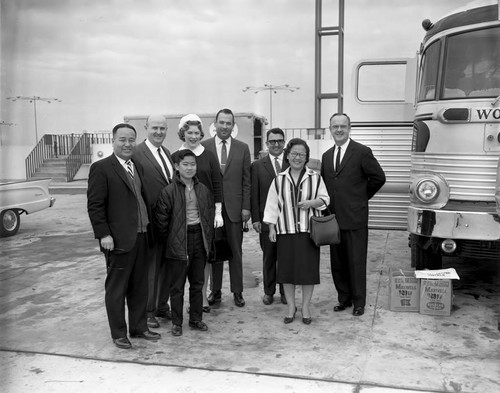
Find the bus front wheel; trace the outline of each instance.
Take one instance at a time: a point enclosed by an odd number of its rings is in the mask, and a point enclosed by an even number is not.
[[[433,270],[442,268],[442,256],[437,248],[436,244],[429,238],[412,234],[410,234],[411,260],[411,266],[416,268],[416,270],[430,269]]]

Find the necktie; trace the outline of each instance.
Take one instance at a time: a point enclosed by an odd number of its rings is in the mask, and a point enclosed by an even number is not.
[[[221,172],[224,173],[227,160],[227,153],[226,140],[222,140],[221,159]]]
[[[281,169],[278,158],[276,156],[275,158],[275,164],[276,172],[279,174],[281,171]]]
[[[340,145],[337,149],[337,152],[335,166],[335,171],[338,172],[339,170],[341,158],[341,148]]]
[[[164,169],[167,177],[167,181],[170,182],[171,180],[171,176],[169,171],[168,168],[167,164],[163,157],[161,153],[161,148],[158,148],[157,150],[162,163]]]
[[[130,176],[133,180],[134,178],[134,174],[132,164],[133,163],[129,160],[128,160],[125,162],[127,167],[127,172]]]

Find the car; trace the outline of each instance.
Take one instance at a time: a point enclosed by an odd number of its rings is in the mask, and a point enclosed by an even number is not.
[[[23,181],[16,181],[0,183],[0,237],[8,237],[16,234],[20,226],[20,214],[31,214],[53,206],[56,199],[50,196],[48,187],[51,179],[48,179],[39,179]]]

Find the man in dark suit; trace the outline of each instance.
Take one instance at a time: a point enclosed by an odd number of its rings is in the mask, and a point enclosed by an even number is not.
[[[277,244],[269,241],[269,229],[268,225],[262,222],[268,192],[271,184],[278,173],[284,170],[288,167],[288,161],[283,159],[283,152],[285,144],[284,131],[279,128],[274,128],[267,131],[267,139],[266,143],[269,154],[262,158],[252,163],[251,172],[251,178],[252,182],[251,191],[251,204],[252,224],[255,231],[259,233],[259,239],[261,248],[263,252],[263,285],[264,289],[263,304],[268,305],[273,303],[276,290],[276,278]],[[282,284],[280,284],[281,303],[287,304]]]
[[[321,173],[331,199],[329,209],[336,214],[340,230],[341,244],[330,245],[330,253],[332,277],[337,291],[339,304],[334,307],[334,311],[342,311],[354,304],[353,315],[358,316],[363,315],[366,302],[366,266],[368,239],[368,202],[373,196],[385,183],[385,174],[369,147],[363,145],[349,138],[351,126],[350,118],[344,114],[334,114],[330,119],[330,131],[336,144],[322,155]]]
[[[174,168],[170,153],[162,144],[166,136],[167,130],[167,119],[162,115],[150,115],[146,122],[147,139],[138,145],[133,154],[134,161],[144,174],[143,185],[146,192],[146,201],[152,210],[163,188],[169,184],[174,174]],[[159,328],[160,325],[156,317],[171,319],[171,315],[168,303],[170,286],[170,279],[167,273],[166,265],[163,261],[165,243],[160,241],[153,225],[153,242],[148,251],[148,303],[147,308],[148,318],[147,322],[149,328]]]
[[[113,342],[119,348],[128,349],[132,346],[127,336],[127,324],[125,320],[125,300],[128,307],[129,332],[131,337],[137,337],[149,340],[158,340],[161,336],[157,333],[148,330],[146,309],[147,299],[147,269],[144,262],[148,244],[147,234],[150,212],[144,200],[141,174],[131,160],[136,141],[136,131],[131,125],[121,123],[113,127],[113,154],[106,158],[93,164],[90,169],[87,194],[88,200],[87,208],[95,236],[99,241],[100,247],[106,256],[107,274],[105,282],[105,303]]]
[[[250,216],[251,166],[250,153],[248,145],[231,137],[234,126],[234,116],[232,111],[228,109],[222,109],[217,113],[215,121],[216,136],[202,142],[203,146],[215,154],[221,167],[223,190],[223,198],[222,213],[228,241],[233,255],[229,260],[230,288],[234,298],[235,305],[242,308],[245,304],[243,297],[243,279],[242,256],[243,224],[249,220]],[[221,294],[223,270],[223,262],[212,265],[212,274],[211,293],[208,300],[210,305],[221,302],[222,294]]]

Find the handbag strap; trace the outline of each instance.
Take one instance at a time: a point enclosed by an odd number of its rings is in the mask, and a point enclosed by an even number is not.
[[[324,211],[326,211],[327,214],[330,215],[332,214],[328,206],[328,205],[324,199],[320,197],[319,199],[325,204],[326,208]]]

